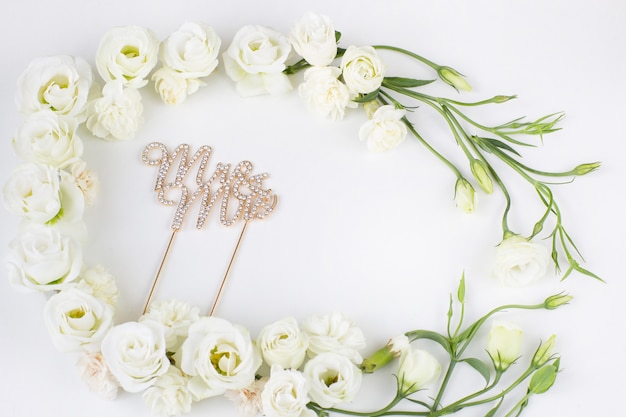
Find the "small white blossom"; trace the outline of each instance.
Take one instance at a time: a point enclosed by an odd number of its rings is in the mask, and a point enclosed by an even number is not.
[[[179,72],[167,67],[162,67],[153,73],[152,80],[154,83],[155,89],[159,94],[164,103],[171,105],[176,105],[181,103],[185,100],[187,96],[196,92],[203,83],[195,78],[190,78],[185,76]]]
[[[401,355],[399,365],[398,378],[403,394],[408,395],[424,388],[424,387],[438,378],[441,372],[441,366],[435,357],[427,351],[419,349],[408,349]]]
[[[301,331],[296,321],[293,317],[289,317],[266,326],[261,330],[257,339],[257,345],[266,363],[271,366],[277,364],[285,368],[292,368],[297,369],[303,363],[309,343],[309,338],[307,333]]]
[[[308,395],[309,387],[309,383],[305,376],[299,371],[292,369],[285,370],[278,365],[272,365],[269,379],[265,385],[261,395],[263,414],[267,417],[314,417],[315,413],[306,407],[307,403],[310,401]]]
[[[299,86],[298,90],[301,97],[304,98],[310,111],[319,117],[326,118],[333,120],[339,120],[343,119],[346,108],[355,108],[359,105],[352,99],[356,96],[350,93],[346,85],[337,78],[341,75],[341,70],[336,67],[313,67],[306,70],[304,74],[304,82]]]
[[[300,55],[310,64],[314,66],[325,66],[330,65],[335,58],[337,53],[337,46],[334,26],[331,20],[326,16],[308,12],[296,21],[290,32],[289,39],[296,52]]]
[[[80,274],[80,280],[77,284],[81,290],[86,292],[103,301],[114,308],[119,297],[119,291],[117,287],[115,279],[105,268],[100,265],[98,265],[92,268],[86,269]]]
[[[320,316],[315,315],[310,318],[304,323],[303,328],[309,335],[309,356],[313,357],[319,354],[327,352],[333,352],[347,357],[355,363],[361,363],[363,359],[360,351],[364,349],[366,345],[365,338],[363,332],[352,322],[339,313],[333,313],[328,315]]]
[[[86,124],[89,130],[96,136],[105,139],[127,140],[133,138],[143,121],[142,115],[143,111],[143,106],[141,100],[141,96],[137,90],[133,88],[124,88],[124,83],[121,81],[111,81],[106,84],[102,92],[102,97],[98,98],[91,102],[87,110],[87,119]]]
[[[488,338],[488,342],[487,351],[493,361],[496,368],[504,371],[514,362],[519,358],[521,352],[523,333],[522,329],[517,324],[499,320],[494,320]]]
[[[306,363],[303,372],[310,385],[309,395],[311,399],[322,407],[327,408],[351,401],[357,394],[361,384],[362,378],[362,372],[347,357],[333,352],[327,352],[318,355]]]
[[[510,235],[503,240],[496,249],[496,258],[494,266],[493,273],[500,282],[508,286],[523,286],[540,279],[546,275],[548,266],[550,262],[550,256],[549,251],[544,245],[531,241],[519,235]]]
[[[367,142],[368,149],[375,152],[382,152],[392,149],[397,146],[405,140],[407,133],[407,128],[402,119],[405,115],[405,111],[401,109],[397,109],[392,105],[385,105],[378,108],[374,113],[372,119],[364,123],[359,131],[360,140]]]
[[[190,325],[199,320],[199,309],[179,300],[170,300],[168,301],[157,301],[151,304],[150,308],[146,314],[140,317],[139,322],[152,321],[163,325],[167,350],[171,352],[177,351],[187,334]]]
[[[235,402],[239,414],[244,417],[254,417],[262,410],[261,395],[268,377],[264,377],[255,381],[247,387],[240,390],[227,390],[224,395],[228,399]]]
[[[74,179],[74,181],[83,194],[85,202],[88,206],[94,203],[99,191],[99,181],[95,172],[87,168],[87,164],[82,160],[78,160],[70,165],[70,172]]]
[[[171,365],[166,373],[156,378],[154,382],[143,394],[143,399],[155,415],[163,417],[179,416],[190,411],[193,399],[187,387],[188,379],[182,374],[180,370]]]
[[[119,384],[115,378],[110,372],[100,352],[92,353],[86,352],[81,355],[76,364],[83,380],[86,384],[90,391],[107,400],[114,400],[117,396]]]
[[[350,90],[357,94],[367,94],[376,90],[381,86],[385,73],[386,67],[383,61],[382,61],[373,47],[367,46],[361,47],[349,46],[342,57],[341,65],[344,81]]]

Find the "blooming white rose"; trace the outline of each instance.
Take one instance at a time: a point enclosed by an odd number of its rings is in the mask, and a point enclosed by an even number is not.
[[[82,265],[82,254],[80,245],[68,237],[63,236],[55,229],[40,226],[22,233],[9,244],[9,254],[7,259],[9,270],[9,282],[18,289],[45,291],[60,290],[65,288],[79,276]]]
[[[498,320],[494,320],[488,337],[488,342],[487,351],[493,361],[496,368],[504,371],[514,362],[519,358],[521,352],[523,333],[522,329],[514,323],[507,322]]]
[[[156,378],[153,385],[146,390],[143,394],[143,398],[146,403],[154,414],[164,417],[177,416],[187,413],[191,410],[192,401],[192,396],[187,387],[188,379],[182,374],[180,370],[171,365],[166,373]]]
[[[398,377],[400,388],[404,395],[408,395],[424,388],[424,387],[438,378],[441,372],[441,365],[433,355],[427,351],[419,349],[408,349],[401,355],[399,364]]]
[[[309,382],[302,373],[296,370],[292,369],[285,370],[278,365],[272,365],[270,377],[265,385],[261,395],[263,414],[267,417],[315,417],[313,410],[309,410],[306,406],[309,401],[308,393],[309,389]]]
[[[337,44],[334,26],[331,20],[326,16],[308,12],[298,19],[292,28],[289,37],[291,43],[296,52],[300,55],[310,64],[314,66],[328,66],[335,59],[337,52]]]
[[[181,348],[181,370],[191,376],[189,388],[196,400],[223,394],[227,390],[237,390],[245,388],[251,385],[255,378],[255,374],[262,362],[260,354],[251,341],[248,330],[225,320],[213,317],[203,317],[189,327],[188,336]]]
[[[94,353],[85,352],[79,359],[76,364],[83,380],[87,385],[90,390],[104,399],[109,400],[114,400],[117,396],[119,384],[110,371],[100,352]]]
[[[81,272],[78,287],[80,290],[92,295],[114,308],[119,297],[119,291],[117,287],[115,279],[105,268],[100,265],[85,270]]]
[[[111,372],[117,379],[121,387],[128,392],[140,392],[152,385],[157,377],[166,373],[170,365],[169,360],[166,355],[165,342],[162,328],[151,322],[140,323],[136,322],[127,322],[111,328],[102,341],[101,352]]]
[[[59,170],[51,166],[40,164],[25,164],[17,167],[10,176],[4,187],[3,194],[5,205],[9,211],[22,216],[30,221],[38,223],[47,223],[56,217],[61,210],[61,196]]]
[[[497,248],[493,274],[504,284],[510,286],[523,286],[542,278],[546,275],[547,269],[550,262],[550,256],[549,251],[545,246],[527,239],[518,235],[510,235],[503,240]]]
[[[82,156],[83,150],[82,139],[75,133],[78,126],[76,118],[55,113],[51,111],[43,110],[28,116],[22,124],[13,140],[13,145],[18,155],[30,162],[50,165],[60,168],[64,168]]]
[[[102,37],[96,55],[96,66],[99,73],[106,82],[117,80],[121,82],[124,87],[135,88],[141,88],[148,83],[147,77],[157,64],[158,58],[159,40],[151,30],[138,26],[125,26],[113,28]]]
[[[292,88],[288,77],[282,72],[286,67],[285,63],[291,51],[291,46],[287,37],[269,28],[253,25],[249,25],[241,28],[235,35],[231,44],[223,56],[226,73],[236,84],[237,91],[243,96],[251,96],[269,93],[276,94],[287,92]]]
[[[341,61],[341,65],[344,81],[351,91],[358,94],[366,94],[375,91],[381,86],[384,76],[386,68],[384,62],[382,61],[373,47],[367,46],[362,47],[350,46],[345,52]]]
[[[168,67],[178,72],[186,78],[196,78],[205,77],[212,73],[218,64],[218,55],[221,44],[221,40],[213,28],[203,24],[190,22],[185,22],[181,27],[162,42],[160,50],[160,56],[164,66]]]
[[[266,326],[261,330],[257,339],[257,345],[260,350],[264,360],[269,366],[277,364],[285,368],[292,368],[297,369],[303,363],[309,343],[309,339],[308,334],[301,331],[296,320],[292,317],[288,317]]]
[[[238,413],[243,417],[255,417],[262,409],[261,396],[264,386],[267,381],[267,376],[254,381],[250,386],[240,390],[227,390],[224,395],[228,399],[236,403]]]
[[[168,67],[162,67],[153,74],[152,79],[154,82],[155,90],[160,94],[161,98],[166,104],[175,105],[182,103],[186,99],[187,95],[193,94],[200,86],[203,83],[197,79],[187,77],[183,74]]]
[[[93,79],[91,68],[87,62],[81,58],[64,55],[53,56],[40,58],[32,61],[18,79],[18,89],[16,97],[16,103],[20,112],[27,115],[43,110],[50,110],[59,114],[80,118],[86,106]]]
[[[99,189],[99,181],[94,171],[87,168],[87,164],[82,160],[77,160],[70,165],[70,172],[73,177],[75,183],[82,193],[86,204],[88,205],[93,204],[97,196]]]
[[[54,345],[59,351],[66,352],[85,350],[91,352],[97,352],[100,348],[100,343],[105,334],[113,326],[113,308],[103,301],[76,288],[67,288],[49,298],[44,309],[44,320]]]
[[[87,119],[86,124],[89,130],[96,136],[105,139],[110,139],[127,140],[133,137],[143,122],[142,114],[143,112],[143,106],[141,100],[141,96],[137,90],[133,88],[124,88],[123,81],[111,81],[106,84],[102,92],[102,97],[93,100],[87,110]]]
[[[150,308],[146,314],[140,317],[139,321],[141,322],[149,320],[158,323],[163,326],[165,337],[167,350],[171,352],[177,351],[187,334],[190,325],[199,320],[199,309],[191,306],[187,303],[176,300],[171,300],[167,301],[157,301],[151,304]]]
[[[356,96],[348,91],[348,87],[337,78],[341,75],[341,70],[336,67],[312,67],[305,71],[304,76],[304,82],[300,85],[298,89],[300,96],[304,98],[310,111],[318,116],[335,120],[339,120],[343,119],[346,108],[355,108],[359,105],[352,99]]]
[[[362,372],[347,357],[333,352],[326,352],[318,355],[306,363],[303,372],[310,384],[309,395],[311,399],[322,407],[328,408],[341,403],[345,403],[351,401],[357,393],[360,387],[362,379]]]
[[[372,119],[365,122],[361,127],[359,131],[359,136],[361,141],[366,141],[369,150],[376,152],[382,152],[394,148],[405,140],[407,133],[407,128],[402,119],[406,112],[402,109],[397,109],[392,105],[385,105],[378,108],[374,113]]]
[[[320,316],[315,315],[310,318],[303,324],[303,328],[309,335],[309,345],[308,352],[310,357],[326,352],[334,352],[347,357],[355,363],[361,363],[363,359],[360,352],[366,345],[365,338],[363,332],[352,322],[339,313],[336,312],[328,315]]]

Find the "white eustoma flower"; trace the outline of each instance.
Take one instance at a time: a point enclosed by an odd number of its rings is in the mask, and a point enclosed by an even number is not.
[[[200,23],[190,22],[185,22],[181,27],[162,42],[160,49],[160,55],[163,65],[177,72],[186,78],[197,78],[206,77],[212,73],[218,64],[218,55],[221,44],[221,40],[213,28]]]
[[[91,102],[87,110],[87,119],[86,124],[89,130],[96,136],[105,139],[127,140],[133,138],[135,134],[143,122],[142,114],[143,110],[141,96],[137,90],[133,88],[125,88],[123,81],[109,81],[104,87],[102,93],[102,97],[96,99]]]
[[[303,363],[309,343],[309,338],[307,333],[301,331],[296,320],[292,317],[288,317],[266,326],[260,331],[257,340],[257,346],[260,350],[264,360],[270,366],[277,364],[285,368],[292,368],[297,369]]]
[[[99,192],[99,181],[94,171],[87,168],[87,164],[82,160],[78,160],[72,163],[69,170],[77,187],[78,187],[83,194],[84,200],[87,205],[93,204]]]
[[[46,223],[58,216],[62,208],[59,170],[54,167],[46,165],[30,163],[18,166],[13,172],[5,184],[3,194],[5,205],[10,212],[23,216],[27,220],[37,223]]]
[[[72,239],[61,234],[53,228],[40,226],[22,233],[9,244],[9,254],[7,260],[9,271],[8,275],[10,283],[18,289],[42,291],[60,290],[68,287],[68,285],[77,279],[80,273],[82,265],[82,256],[81,247]]]
[[[271,374],[263,389],[261,396],[263,414],[267,417],[313,417],[317,414],[306,407],[309,400],[308,394],[309,388],[309,383],[305,376],[299,371],[292,369],[284,369],[278,365],[271,366]]]
[[[550,260],[549,250],[543,245],[529,240],[519,235],[508,235],[498,246],[496,250],[496,257],[493,269],[493,275],[505,285],[516,287],[523,286],[540,279],[546,275]]]
[[[91,68],[87,62],[81,58],[63,55],[39,58],[31,62],[18,79],[18,88],[16,98],[17,107],[22,114],[27,115],[43,110],[50,110],[59,114],[80,118],[88,101],[89,92],[93,81],[93,76]]]
[[[190,325],[199,320],[199,309],[179,300],[172,299],[168,301],[157,301],[151,304],[150,308],[146,314],[140,317],[139,322],[152,321],[158,323],[163,326],[166,342],[167,351],[176,352],[187,334]]]
[[[114,400],[117,396],[119,384],[110,371],[100,352],[93,353],[85,352],[78,360],[76,364],[82,378],[89,390],[106,400]]]
[[[105,268],[100,265],[94,266],[96,267],[86,269],[80,273],[80,281],[76,284],[81,290],[92,295],[114,308],[119,297],[119,291],[117,287],[115,279]]]
[[[334,26],[330,18],[326,16],[308,12],[298,19],[292,28],[289,35],[289,39],[295,51],[301,56],[310,64],[314,66],[326,66],[330,65],[337,55],[337,44]]]
[[[362,379],[362,374],[358,367],[345,356],[332,352],[328,352],[317,355],[306,363],[303,372],[310,385],[309,395],[311,399],[322,407],[327,408],[332,407],[338,404],[349,402],[355,397],[360,387]]]
[[[341,70],[336,67],[313,67],[306,70],[304,74],[304,82],[299,86],[298,90],[301,97],[304,98],[310,111],[319,117],[326,118],[333,120],[339,120],[343,119],[346,108],[355,108],[359,105],[353,101],[355,95],[350,93],[346,85],[337,78],[341,75]]]
[[[143,398],[145,402],[149,407],[154,415],[165,417],[175,416],[179,416],[190,411],[193,400],[187,386],[188,380],[181,372],[178,368],[171,365],[166,373],[156,378],[153,384],[143,394]]]
[[[168,67],[162,67],[153,73],[152,80],[154,83],[155,89],[159,94],[164,103],[171,105],[176,105],[181,103],[185,100],[187,96],[196,92],[202,83],[202,82],[195,78],[190,78],[179,72]]]
[[[287,37],[278,32],[262,26],[250,25],[241,28],[235,35],[231,44],[223,55],[225,69],[227,74],[236,84],[236,88],[241,96],[252,96],[269,93],[278,94],[289,91],[292,87],[288,78],[283,72],[291,50],[291,46]]]
[[[189,388],[196,400],[223,394],[227,390],[239,390],[250,386],[254,380],[256,372],[262,362],[261,355],[251,341],[248,330],[225,320],[213,317],[203,317],[189,327],[188,336],[181,347],[181,370],[191,376]]]
[[[101,40],[96,55],[96,66],[100,75],[107,83],[114,80],[120,81],[124,87],[133,88],[141,88],[148,83],[147,77],[157,64],[158,58],[159,42],[157,37],[151,30],[137,26],[125,26],[113,28],[105,34]]]
[[[402,393],[408,395],[424,388],[424,387],[438,378],[441,372],[441,365],[433,355],[427,351],[419,349],[408,349],[400,356],[398,375],[398,379]]]
[[[165,342],[162,327],[150,322],[141,323],[135,322],[127,322],[111,328],[102,341],[101,352],[111,372],[116,378],[122,388],[128,392],[140,392],[151,386],[157,377],[167,372],[170,362],[166,355]]]
[[[46,110],[42,110],[27,117],[20,127],[13,139],[13,145],[18,155],[27,161],[49,165],[60,168],[64,168],[82,157],[83,147],[82,141],[76,133],[78,125],[76,118],[59,114]]]
[[[488,337],[488,342],[487,351],[492,359],[496,368],[503,371],[519,358],[521,352],[523,333],[522,329],[517,324],[499,320],[494,320]]]
[[[468,181],[463,178],[459,178],[455,185],[455,193],[454,197],[456,206],[465,212],[470,213],[474,211],[475,207],[475,199],[476,201],[475,191],[472,185]]]
[[[44,320],[49,334],[55,347],[61,352],[68,352],[85,350],[91,352],[97,352],[100,348],[100,343],[105,334],[113,326],[113,308],[108,304],[76,288],[67,288],[49,298],[44,309]]]
[[[303,329],[309,334],[309,346],[308,350],[309,356],[313,357],[319,354],[327,352],[333,352],[345,356],[355,363],[360,364],[363,359],[360,351],[365,348],[366,344],[363,332],[352,322],[339,313],[336,312],[328,315],[320,316],[315,315],[311,317],[303,323]]]
[[[349,46],[342,57],[340,68],[341,67],[344,81],[351,91],[358,94],[367,94],[376,90],[381,86],[385,73],[386,67],[374,48],[369,46],[358,47],[354,46]]]
[[[407,133],[407,128],[402,119],[406,112],[402,109],[397,109],[392,105],[385,105],[380,107],[374,112],[373,117],[362,125],[359,131],[360,140],[366,142],[369,150],[376,152],[382,152],[392,149],[397,146],[405,140]]]

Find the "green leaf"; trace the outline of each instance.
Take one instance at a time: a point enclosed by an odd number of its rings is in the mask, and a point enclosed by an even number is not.
[[[476,358],[465,358],[461,360],[461,361],[466,363],[476,370],[482,375],[488,385],[490,379],[490,369],[485,363],[480,360]]]
[[[337,44],[340,40],[342,35],[340,31],[335,30],[335,40]]]
[[[503,142],[496,139],[490,138],[480,138],[495,148],[506,150],[520,157],[522,155],[509,145]]]
[[[491,417],[495,416],[495,415],[503,401],[504,397],[501,397],[499,402],[497,403],[495,407],[490,410],[484,417]]]
[[[360,103],[364,103],[369,102],[375,99],[379,94],[380,90],[378,88],[377,90],[353,99],[354,102]]]
[[[428,339],[433,341],[441,345],[448,353],[452,354],[452,348],[450,342],[447,338],[440,334],[433,331],[425,330],[415,330],[404,334],[412,341],[419,339]]]
[[[393,85],[398,87],[407,88],[412,88],[426,85],[431,83],[436,80],[422,80],[410,78],[400,77],[385,77],[383,83],[389,85]]]

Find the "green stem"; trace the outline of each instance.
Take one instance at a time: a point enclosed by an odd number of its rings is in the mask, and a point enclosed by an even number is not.
[[[402,48],[386,45],[373,45],[373,49],[385,50],[389,50],[397,52],[411,57],[429,66],[435,70],[438,71],[441,66],[415,53]]]

